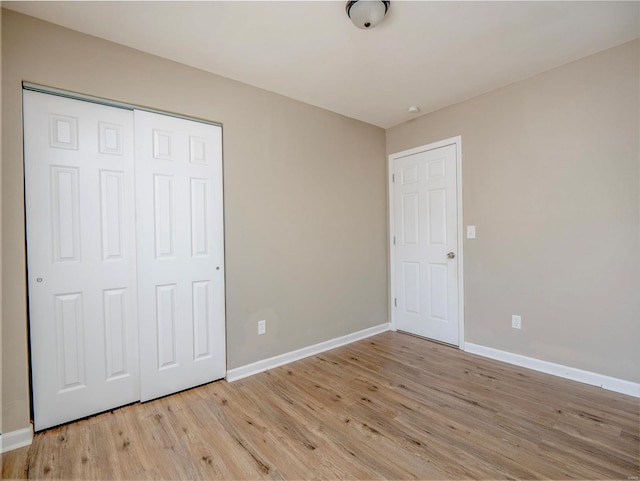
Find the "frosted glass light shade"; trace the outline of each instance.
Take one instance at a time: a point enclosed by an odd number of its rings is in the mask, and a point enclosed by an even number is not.
[[[382,21],[389,7],[390,1],[376,0],[356,0],[347,2],[346,8],[347,14],[356,27],[363,29],[371,29]]]

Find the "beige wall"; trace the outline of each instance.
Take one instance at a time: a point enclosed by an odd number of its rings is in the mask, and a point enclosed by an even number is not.
[[[640,109],[640,40],[600,53],[387,130],[387,150],[388,154],[462,134],[464,225],[477,225],[477,240],[464,240],[466,341],[640,383],[640,178],[639,125]],[[511,314],[522,314],[522,331],[510,328]]]
[[[271,93],[5,10],[2,35],[2,113],[4,142],[2,146],[3,266],[3,365],[12,367],[3,371],[4,428],[9,432],[29,425],[29,404],[27,350],[21,108],[21,80],[32,82],[222,122],[224,143],[228,359],[230,369],[388,321],[386,246],[386,197],[385,136],[381,129]],[[267,335],[256,336],[258,319],[267,319]]]

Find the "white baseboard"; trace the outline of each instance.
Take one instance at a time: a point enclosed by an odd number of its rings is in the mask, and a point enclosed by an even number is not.
[[[28,426],[30,427],[2,434],[0,434],[0,451],[2,453],[30,445],[33,439],[33,426]]]
[[[226,378],[229,383],[256,374],[314,355],[360,340],[370,337],[389,330],[389,323],[385,323],[380,325],[369,328],[303,348],[246,365],[234,369],[228,370]]]
[[[465,343],[464,347],[466,352],[501,361],[511,364],[531,369],[537,371],[596,386],[609,390],[629,395],[636,397],[640,397],[640,383],[636,383],[596,373],[516,354],[487,347],[471,343]]]

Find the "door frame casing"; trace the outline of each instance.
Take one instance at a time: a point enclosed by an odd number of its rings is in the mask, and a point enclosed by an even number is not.
[[[405,157],[455,144],[456,150],[456,170],[457,230],[457,251],[456,255],[458,260],[457,268],[458,280],[458,348],[464,351],[464,304],[463,249],[463,219],[462,196],[462,135],[457,136],[388,155],[387,167],[388,171],[388,192],[389,250],[389,294],[390,316],[390,329],[396,332],[397,328],[394,300],[396,296],[395,275],[395,269],[396,265],[394,243],[395,230],[394,207],[394,183],[393,178],[395,161]]]

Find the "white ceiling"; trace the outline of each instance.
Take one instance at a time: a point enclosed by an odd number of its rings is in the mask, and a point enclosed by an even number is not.
[[[640,37],[640,2],[445,2],[393,1],[386,19],[374,29],[365,31],[354,27],[345,15],[345,1],[225,2],[149,2],[2,2],[5,7],[73,29],[240,81],[385,128],[391,127],[415,116],[407,112],[408,106],[419,106],[423,114],[495,89],[591,54]]]

